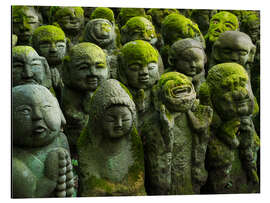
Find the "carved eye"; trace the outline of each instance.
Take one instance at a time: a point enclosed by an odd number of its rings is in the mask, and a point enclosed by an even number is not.
[[[30,115],[32,110],[29,106],[23,105],[24,106],[19,106],[16,110],[17,113],[24,115]]]
[[[148,65],[148,69],[151,70],[155,69],[156,67],[157,69],[157,64],[155,63],[149,63]]]
[[[105,64],[101,63],[97,63],[96,66],[97,69],[100,69],[105,68]]]
[[[17,69],[18,68],[23,68],[24,66],[24,64],[20,62],[14,62],[13,64],[13,68]]]
[[[230,29],[233,29],[233,25],[229,23],[225,23],[225,26]]]
[[[137,71],[142,67],[138,64],[133,64],[129,66],[129,69],[133,71]]]
[[[249,53],[245,50],[239,50],[239,54],[242,56],[244,56],[248,54]]]
[[[219,20],[216,19],[212,21],[212,25],[213,24],[215,25],[219,23]]]
[[[61,49],[66,47],[65,43],[63,42],[57,42],[56,45],[57,48],[61,48]]]
[[[87,64],[83,64],[79,66],[78,69],[81,70],[87,70],[89,68]]]

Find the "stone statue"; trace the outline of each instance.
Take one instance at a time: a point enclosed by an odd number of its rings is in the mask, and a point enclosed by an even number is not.
[[[43,21],[43,25],[49,25],[51,23],[50,8],[52,6],[36,6],[38,7],[38,11],[41,13]]]
[[[101,84],[91,99],[89,121],[87,127],[82,133],[78,141],[79,169],[79,195],[84,197],[93,196],[122,196],[145,195],[144,182],[144,166],[143,149],[140,136],[139,138],[136,128],[136,112],[135,105],[127,88],[116,80],[110,79]]]
[[[84,10],[80,7],[58,7],[60,8],[56,8],[54,12],[53,11],[52,22],[56,25],[61,27],[61,28],[64,32],[66,36],[70,41],[70,46],[77,44],[81,41],[81,37],[84,24]]]
[[[31,45],[31,40],[34,30],[42,24],[42,18],[41,16],[34,7],[30,6],[12,6],[12,23],[13,33],[17,35],[18,39],[18,41],[17,45]]]
[[[69,152],[69,146],[65,135],[63,134],[62,129],[66,122],[56,99],[49,91],[48,89],[42,86],[33,84],[15,86],[12,90],[12,97],[13,101],[12,105],[13,113],[13,139],[12,168],[12,197],[17,198],[65,197],[71,197],[74,193],[74,187],[72,167]]]
[[[248,193],[259,192],[259,181],[256,164],[257,154],[259,147],[259,139],[254,129],[252,118],[252,114],[254,110],[254,97],[250,85],[248,75],[244,68],[240,65],[236,63],[223,63],[214,66],[210,69],[205,83],[201,86],[200,95],[200,99],[203,104],[212,106],[214,111],[213,120],[211,126],[211,138],[209,142],[206,165],[208,170],[209,177],[205,188],[207,193]]]
[[[62,70],[61,65],[62,67],[64,57],[66,53],[67,47],[67,43],[65,35],[61,28],[51,25],[47,25],[45,26],[41,26],[34,31],[32,42],[33,46],[40,56],[42,56],[46,58],[49,64],[51,70],[53,83],[53,87],[56,93],[56,95],[59,101],[61,100],[62,94],[63,85],[61,73]]]
[[[119,23],[120,27],[124,26],[129,19],[136,16],[141,16],[146,18],[151,21],[152,20],[150,15],[146,15],[145,10],[144,8],[121,8],[117,17],[117,22]]]
[[[256,51],[256,47],[252,42],[251,38],[246,34],[242,32],[236,31],[226,31],[220,35],[213,45],[209,66],[210,68],[214,65],[221,63],[230,62],[234,62],[239,64],[243,66],[246,70],[250,78],[250,67],[254,60],[254,58]]]
[[[38,55],[37,53],[32,47],[28,46],[16,46],[12,48],[12,86],[17,86],[19,85],[32,83],[33,84],[39,84],[46,87],[52,91],[50,92],[54,92],[54,91],[52,87],[52,78],[50,69],[48,64],[45,58]]]
[[[147,19],[145,17],[137,16],[138,17],[133,17],[129,19],[125,25],[121,28],[121,36],[122,44],[124,44],[131,41],[138,40],[143,40],[149,42],[154,48],[158,48],[156,47],[157,41],[157,36],[155,30],[155,28],[151,22]],[[159,72],[161,75],[164,71],[164,67],[162,59],[158,51],[159,58],[158,61]]]
[[[163,74],[158,82],[153,88],[155,113],[148,117],[145,121],[142,127],[141,133],[143,137],[145,161],[145,184],[147,195],[169,195],[192,194],[199,194],[201,186],[205,183],[208,175],[204,165],[205,161],[205,155],[209,138],[209,128],[212,118],[212,109],[207,106],[200,105],[196,97],[196,93],[190,80],[183,74],[176,72],[169,72]]]
[[[64,60],[63,71],[63,80],[64,84],[62,104],[61,104],[63,112],[67,121],[64,131],[67,136],[70,145],[72,157],[76,152],[76,143],[79,136],[82,130],[86,125],[88,121],[88,115],[89,105],[90,99],[97,88],[102,82],[109,78],[109,69],[107,66],[106,55],[102,49],[96,45],[88,42],[84,42],[76,45],[71,48],[68,53]]]
[[[18,39],[17,35],[13,34],[12,35],[12,47],[16,46]]]
[[[151,89],[154,84],[159,80],[160,75],[158,69],[158,52],[148,42],[141,40],[137,40],[126,43],[122,48],[119,57],[119,77],[121,82],[125,84],[131,93],[134,99],[138,113],[139,122],[142,122],[143,118],[147,112],[151,110]]]
[[[176,14],[174,13],[169,15],[163,20],[161,29],[162,35],[164,41],[164,45],[161,49],[160,51],[163,61],[165,67],[169,67],[168,60],[168,55],[169,49],[172,44],[178,40],[187,38],[191,38],[197,40],[202,43],[202,44],[205,49],[205,42],[203,36],[200,31],[197,25],[188,18],[180,14]]]
[[[169,51],[169,58],[168,58],[171,68],[168,69],[167,72],[172,71],[174,71],[182,73],[186,75],[192,82],[198,97],[198,95],[201,83],[205,81],[205,72],[204,67],[207,61],[206,55],[203,48],[202,44],[196,40],[188,38],[176,41],[171,47]]]

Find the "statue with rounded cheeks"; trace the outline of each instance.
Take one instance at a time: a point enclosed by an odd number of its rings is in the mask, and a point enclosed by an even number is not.
[[[42,86],[33,84],[15,86],[12,90],[12,97],[13,101],[12,105],[13,113],[13,144],[12,167],[12,187],[13,185],[12,195],[14,198],[71,197],[74,193],[74,187],[72,167],[69,152],[69,146],[65,135],[63,134],[62,129],[66,122],[58,103],[55,97],[50,93],[48,89]]]
[[[196,40],[188,38],[176,41],[171,47],[169,51],[169,56],[168,60],[171,67],[165,72],[170,72],[174,71],[182,73],[186,75],[192,82],[196,92],[198,94],[201,83],[205,81],[205,72],[204,67],[207,61],[207,58],[203,48],[202,44]]]
[[[120,27],[124,26],[129,19],[136,16],[141,16],[146,18],[151,21],[152,19],[150,15],[146,15],[145,10],[144,8],[121,8],[117,17],[117,22],[119,23]]]
[[[109,79],[101,84],[91,99],[89,121],[87,126],[80,136],[77,144],[78,148],[79,161],[79,195],[83,197],[94,196],[124,196],[145,195],[144,180],[144,170],[143,149],[141,139],[136,130],[136,108],[131,95],[125,86],[115,79]]]
[[[79,136],[82,130],[86,125],[88,121],[89,102],[94,92],[100,84],[109,78],[109,69],[107,65],[106,59],[106,55],[102,49],[96,45],[88,42],[84,42],[76,45],[71,48],[68,53],[64,60],[63,71],[63,78],[64,86],[63,90],[62,109],[66,119],[67,119],[67,124],[64,129],[70,144],[71,150],[71,154],[76,153],[76,143]]]
[[[61,7],[57,8],[52,17],[54,25],[59,25],[64,32],[71,43],[71,46],[79,43],[81,37],[84,24],[84,10],[80,7]]]
[[[196,93],[190,80],[184,74],[176,72],[169,72],[163,74],[158,82],[153,88],[153,92],[155,111],[152,115],[147,117],[142,127],[141,132],[144,145],[145,167],[146,171],[145,180],[146,190],[148,195],[168,195],[191,194],[199,194],[201,186],[205,183],[208,175],[204,165],[205,161],[205,155],[209,138],[209,128],[212,118],[212,109],[207,106],[200,105],[196,97]]]
[[[226,11],[221,11],[223,12],[218,12],[217,14],[213,15],[211,19],[210,18],[209,28],[205,38],[209,42],[211,46],[218,38],[220,34],[226,31],[237,31],[239,27],[239,24],[238,19],[235,15],[231,13]]]
[[[254,44],[257,44],[257,40],[258,42],[260,39],[260,19],[255,13],[245,16],[244,18],[241,22],[240,30],[250,36],[251,39]]]
[[[213,45],[212,50],[210,61],[210,65],[209,63],[210,68],[214,65],[221,63],[232,62],[237,63],[241,65],[245,68],[248,73],[248,74],[250,78],[250,66],[253,62],[256,51],[256,47],[252,42],[251,38],[246,34],[242,32],[236,31],[226,31],[220,35]]]
[[[46,60],[46,58],[39,56],[35,50],[32,47],[28,46],[16,46],[12,48],[12,86],[17,86],[19,85],[32,83],[33,84],[39,84],[46,87],[52,91],[53,91],[52,86],[52,78],[50,69],[48,64]]]
[[[252,118],[252,114],[254,110],[254,97],[250,85],[248,75],[244,68],[240,65],[236,63],[224,63],[213,66],[209,71],[206,81],[201,87],[200,94],[201,102],[212,107],[214,111],[214,117],[211,126],[211,138],[208,146],[207,161],[209,176],[208,181],[206,185],[207,193],[248,193],[259,192],[259,179],[257,173],[256,158],[257,160],[257,152],[259,148],[259,139],[254,129]]]
[[[141,40],[136,40],[127,43],[123,46],[120,52],[119,57],[119,77],[121,82],[125,84],[131,93],[133,95],[138,112],[142,113],[146,112],[150,109],[151,103],[151,88],[159,79],[158,54],[157,50],[151,46],[148,42]],[[141,117],[141,114],[138,116]]]
[[[18,41],[17,45],[31,45],[31,40],[34,30],[42,24],[42,18],[41,16],[34,7],[28,6],[12,6],[12,23],[13,33],[17,35],[18,37]]]

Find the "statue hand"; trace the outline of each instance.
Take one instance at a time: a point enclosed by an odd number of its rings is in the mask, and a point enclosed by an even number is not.
[[[237,136],[239,131],[240,124],[240,120],[238,119],[234,119],[223,123],[221,127],[221,131],[222,139],[226,140],[225,141],[230,143],[233,148],[234,146],[234,148],[239,146],[239,141]]]
[[[171,130],[174,126],[174,120],[173,118],[169,113],[166,108],[164,104],[161,104],[160,107],[160,118],[162,125],[162,127],[168,130]]]
[[[251,118],[247,117],[243,118],[241,118],[239,130],[240,134],[239,135],[241,146],[241,147],[245,148],[252,145],[253,141],[254,130],[254,126],[252,121]]]

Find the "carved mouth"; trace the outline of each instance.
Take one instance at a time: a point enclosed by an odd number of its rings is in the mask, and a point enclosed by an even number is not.
[[[39,84],[33,79],[23,79],[20,84],[31,84],[29,83],[34,84]]]
[[[139,76],[139,81],[141,82],[145,82],[144,83],[149,81],[149,76],[141,76],[140,78]]]
[[[249,98],[245,98],[240,100],[235,100],[235,103],[239,106],[245,105],[245,104],[249,103],[250,99]]]
[[[171,95],[176,98],[178,98],[186,96],[188,93],[189,95],[191,91],[191,87],[189,86],[177,86],[179,87],[175,87],[171,89]]]
[[[87,79],[87,83],[93,85],[97,84],[98,82],[98,78],[96,77],[91,77]]]

